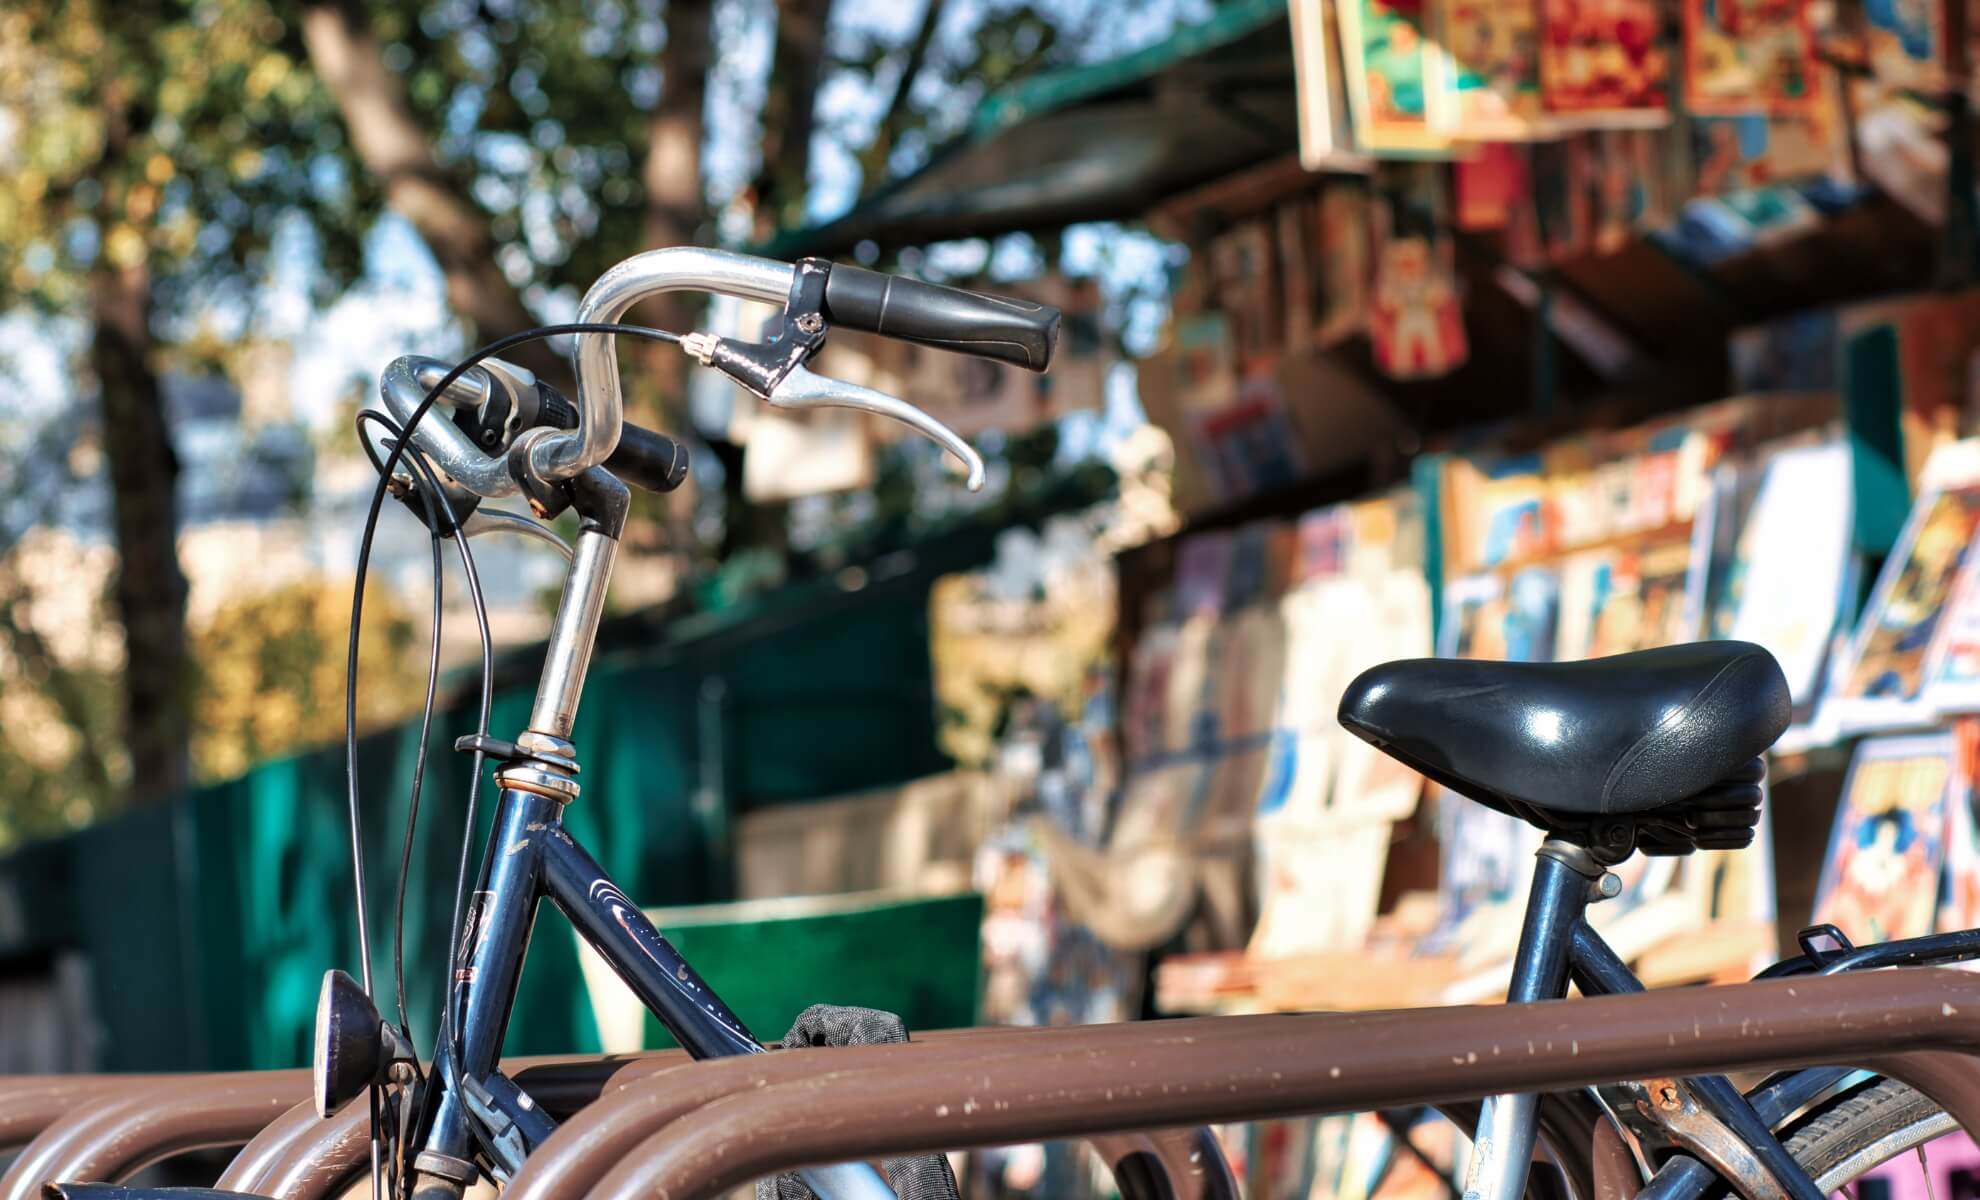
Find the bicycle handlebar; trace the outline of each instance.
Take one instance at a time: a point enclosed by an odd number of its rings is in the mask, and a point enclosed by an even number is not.
[[[1046,370],[1056,346],[1061,314],[1057,310],[1034,302],[984,294],[840,264],[832,265],[824,291],[826,319],[841,325],[936,348],[988,358],[1038,372]]]
[[[1043,371],[1055,348],[1060,314],[1050,307],[841,266],[829,266],[821,315],[849,327]],[[601,462],[650,490],[668,490],[685,474],[686,451],[666,435],[624,426],[618,365],[611,333],[576,334],[576,427],[559,429],[515,449],[530,477],[545,482],[567,479]],[[665,292],[693,290],[785,305],[791,299],[800,272],[791,264],[715,249],[678,247],[643,252],[612,267],[587,292],[574,319],[581,323],[616,324],[635,303]],[[980,487],[984,472],[980,456],[941,423],[901,399],[809,372],[794,364],[765,398],[784,408],[849,407],[901,420],[949,449],[969,467],[970,488]],[[450,421],[425,421],[412,433],[416,443],[453,481],[488,499],[518,492],[504,453],[489,454]],[[393,362],[381,378],[381,393],[401,423],[449,367],[438,360],[410,356]],[[445,401],[461,408],[486,403],[497,380],[483,369],[524,375],[492,358],[451,385]],[[616,459],[615,450],[630,439],[629,456]]]

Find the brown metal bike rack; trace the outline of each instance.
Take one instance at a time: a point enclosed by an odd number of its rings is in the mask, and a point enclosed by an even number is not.
[[[0,1195],[34,1200],[43,1181],[110,1181],[182,1150],[247,1140],[215,1186],[287,1200],[323,1200],[349,1183],[368,1163],[367,1110],[357,1105],[324,1121],[307,1101],[288,1103],[307,1087],[305,1073],[290,1071],[178,1077],[33,1077],[10,1082],[0,1114],[14,1145],[34,1136],[28,1150],[0,1183]],[[1234,1195],[1234,1187],[1203,1130],[1182,1129],[1092,1138],[1095,1149],[1119,1176],[1125,1196],[1216,1197]],[[682,1051],[628,1057],[523,1060],[509,1064],[519,1084],[561,1120],[606,1092],[689,1064]],[[754,1057],[747,1062],[778,1066],[761,1078],[739,1073],[728,1090],[717,1087],[700,1094],[718,1100],[737,1087],[762,1086],[762,1079],[791,1080],[823,1065],[815,1055]],[[950,1047],[1023,1037],[1024,1029],[933,1031],[923,1040]],[[593,1182],[610,1164],[600,1162],[584,1181]]]
[[[675,1065],[622,1074],[609,1095],[578,1113],[529,1158],[505,1192],[505,1200],[553,1200],[582,1194],[653,1129],[731,1097],[830,1070],[849,1049],[781,1053]],[[1218,1155],[1209,1154],[1195,1127],[1124,1133],[1102,1132],[1088,1139],[1116,1175],[1125,1195],[1147,1194],[1191,1198],[1235,1195],[1235,1187]],[[918,1069],[937,1071],[992,1055],[1025,1055],[1045,1030],[1013,1028],[933,1032],[897,1049],[911,1051]],[[1089,1033],[1122,1030],[1129,1026],[1083,1026]],[[1159,1179],[1141,1176],[1159,1170]]]
[[[27,1146],[0,1180],[0,1196],[8,1200],[39,1200],[43,1183],[53,1180],[114,1181],[156,1161],[187,1150],[243,1143],[308,1093],[309,1075],[307,1069],[158,1079],[138,1076],[129,1081],[113,1080],[47,1125]]]
[[[24,1075],[20,1076],[0,1076],[0,1152],[24,1146],[50,1124],[82,1103],[99,1097],[109,1091],[167,1081],[175,1077],[165,1076],[137,1076],[121,1078],[104,1076],[60,1075]]]
[[[1841,1063],[1875,1063],[1928,1094],[1969,1130],[1980,1129],[1980,1074],[1966,1056],[1980,1052],[1980,978],[1960,971],[1922,968],[1520,1005],[1349,1014],[1205,1018],[1116,1027],[1047,1029],[1032,1034],[1022,1054],[985,1047],[979,1058],[930,1068],[915,1045],[835,1050],[835,1069],[733,1095],[650,1131],[588,1194],[613,1200],[636,1196],[688,1200],[795,1165],[1072,1136],[1102,1131],[1442,1103],[1507,1091],[1552,1091],[1626,1079]],[[652,1103],[638,1084],[600,1101],[583,1119],[604,1123],[616,1109]]]
[[[317,1116],[312,1102],[304,1101],[291,1108],[255,1135],[225,1169],[215,1186],[220,1189],[252,1193],[282,1200],[323,1200],[342,1188],[360,1170],[368,1165],[368,1109],[355,1104],[326,1120]],[[554,1116],[564,1120],[623,1076],[635,1078],[689,1061],[684,1051],[672,1050],[643,1055],[523,1060],[507,1063],[518,1083]]]

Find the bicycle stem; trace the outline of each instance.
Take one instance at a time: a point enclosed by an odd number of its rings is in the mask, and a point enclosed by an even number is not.
[[[547,645],[544,664],[529,721],[530,731],[564,739],[569,739],[601,618],[609,580],[619,546],[618,539],[601,531],[585,529],[576,538],[573,556]]]

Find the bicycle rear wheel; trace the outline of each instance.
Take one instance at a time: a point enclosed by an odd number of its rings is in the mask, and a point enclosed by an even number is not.
[[[1787,1124],[1782,1144],[1825,1193],[1834,1193],[1870,1170],[1934,1138],[1957,1129],[1957,1123],[1926,1096],[1898,1080],[1880,1077],[1865,1081],[1822,1102]]]

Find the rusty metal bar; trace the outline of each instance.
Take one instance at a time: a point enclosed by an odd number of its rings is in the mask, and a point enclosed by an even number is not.
[[[656,1195],[686,1200],[796,1165],[1207,1121],[1229,1121],[1452,1101],[1508,1091],[1550,1091],[1657,1074],[1689,1075],[1871,1060],[1924,1090],[1971,1130],[1980,1130],[1980,1072],[1948,1070],[1951,1058],[1917,1059],[1911,1051],[1980,1051],[1980,978],[1954,970],[1918,969],[1530,1004],[1352,1014],[1203,1018],[1137,1026],[1041,1030],[1020,1055],[989,1050],[977,1061],[928,1071],[913,1045],[835,1049],[835,1068],[713,1102],[635,1146],[590,1194],[615,1200]],[[651,1081],[622,1090],[585,1115],[650,1102]]]
[[[167,1082],[141,1077],[99,1091],[52,1123],[30,1142],[0,1180],[0,1199],[38,1200],[43,1182],[72,1180],[113,1182],[166,1157],[192,1149],[241,1144],[308,1094],[309,1072],[305,1069],[182,1077]]]

